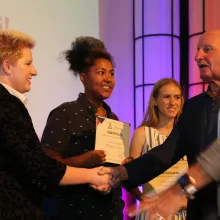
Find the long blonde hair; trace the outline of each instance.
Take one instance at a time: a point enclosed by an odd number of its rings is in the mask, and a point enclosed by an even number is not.
[[[150,98],[148,103],[148,107],[143,120],[140,126],[146,126],[153,127],[157,125],[159,121],[159,112],[158,107],[154,105],[154,99],[156,99],[157,98],[161,88],[166,85],[170,84],[174,84],[175,85],[180,89],[181,93],[181,103],[180,110],[174,120],[175,124],[176,123],[179,117],[182,112],[182,109],[184,102],[182,89],[178,82],[175,79],[171,78],[164,78],[158,81],[157,81],[153,88],[151,92]]]

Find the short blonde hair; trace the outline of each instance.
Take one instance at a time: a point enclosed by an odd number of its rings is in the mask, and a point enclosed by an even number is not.
[[[22,32],[11,30],[0,30],[0,67],[5,59],[9,59],[13,62],[16,62],[20,57],[21,59],[22,54],[21,52],[23,48],[30,48],[30,49],[34,48],[35,44],[35,41],[30,37],[24,33]]]
[[[157,107],[154,103],[154,99],[156,99],[157,98],[161,88],[166,85],[171,84],[173,84],[179,88],[181,93],[181,103],[180,110],[175,118],[175,123],[176,123],[179,117],[182,112],[182,109],[184,102],[183,94],[182,89],[178,82],[175,79],[171,78],[164,78],[158,81],[157,81],[153,88],[151,92],[150,98],[148,103],[148,107],[143,120],[140,126],[146,126],[153,127],[157,125],[159,121],[159,111]]]

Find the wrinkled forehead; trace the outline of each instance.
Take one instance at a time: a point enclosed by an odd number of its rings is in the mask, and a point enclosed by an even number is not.
[[[204,33],[199,39],[198,43],[198,47],[202,47],[206,45],[215,46],[220,46],[220,30],[216,30],[214,31],[209,31]]]

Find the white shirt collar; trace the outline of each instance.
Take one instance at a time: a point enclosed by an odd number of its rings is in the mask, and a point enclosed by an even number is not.
[[[16,90],[9,86],[1,82],[0,81],[0,85],[1,83],[9,93],[14,96],[21,100],[22,103],[26,106],[28,101],[26,96],[22,94]]]

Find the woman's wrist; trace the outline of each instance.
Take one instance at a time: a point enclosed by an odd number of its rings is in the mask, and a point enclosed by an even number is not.
[[[96,170],[92,168],[93,169],[84,169],[86,170],[85,174],[87,177],[86,176],[88,183],[92,184],[97,185],[97,177],[98,175]]]

